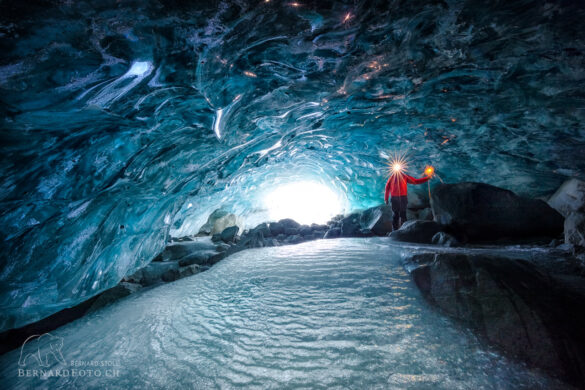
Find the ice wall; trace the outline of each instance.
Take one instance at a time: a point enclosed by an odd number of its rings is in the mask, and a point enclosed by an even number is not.
[[[295,179],[316,179],[345,195],[350,208],[366,207],[381,202],[387,158],[394,150],[408,151],[413,174],[418,174],[426,163],[433,163],[444,181],[480,180],[538,197],[553,190],[568,176],[583,177],[585,162],[585,82],[584,7],[570,2],[522,1],[362,1],[269,2],[133,1],[39,1],[3,3],[0,15],[0,110],[1,114],[0,193],[0,330],[19,326],[79,302],[117,283],[124,275],[149,261],[163,246],[170,232],[185,234],[194,231],[211,210],[222,205],[251,218],[262,216],[261,191]]]

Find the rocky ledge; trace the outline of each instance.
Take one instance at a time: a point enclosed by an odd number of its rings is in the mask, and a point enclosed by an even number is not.
[[[576,386],[582,386],[585,381],[585,289],[585,271],[581,263],[574,258],[557,253],[560,257],[556,267],[550,267],[551,261],[537,261],[498,255],[490,255],[467,250],[438,253],[429,252],[407,255],[405,265],[415,283],[426,299],[443,313],[470,328],[490,347],[495,348],[509,357],[526,363]]]

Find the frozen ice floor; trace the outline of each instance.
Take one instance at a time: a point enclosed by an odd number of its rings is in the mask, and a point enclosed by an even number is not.
[[[50,341],[58,341],[54,347],[62,352],[64,361],[60,362],[50,348],[50,343],[27,344],[23,350],[26,360],[19,366],[20,349],[0,357],[3,388],[93,388],[97,389],[214,388],[354,388],[473,389],[562,388],[561,384],[482,348],[474,336],[433,310],[424,300],[401,265],[397,251],[381,239],[337,239],[314,241],[298,245],[247,250],[226,258],[206,272],[132,295],[112,305],[51,332]],[[47,366],[42,368],[34,355],[39,349]]]

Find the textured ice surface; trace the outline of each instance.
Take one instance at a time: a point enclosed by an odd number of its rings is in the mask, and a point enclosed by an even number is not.
[[[443,179],[484,181],[536,196],[552,191],[568,176],[582,176],[585,169],[584,118],[584,10],[578,2],[516,1],[374,1],[256,2],[112,1],[24,1],[4,3],[0,15],[0,308],[0,329],[21,325],[81,301],[117,283],[122,277],[148,262],[162,247],[170,232],[177,235],[195,233],[211,211],[221,205],[256,222],[268,215],[261,201],[267,191],[291,181],[318,181],[347,198],[349,210],[379,204],[383,190],[386,158],[395,148],[409,151],[413,174],[418,174],[426,163],[433,163]]]
[[[117,303],[51,332],[54,337],[63,339],[62,354],[67,364],[58,363],[51,357],[47,372],[69,369],[69,378],[43,378],[17,377],[18,369],[36,369],[34,361],[23,367],[18,366],[19,350],[0,357],[0,370],[5,388],[192,388],[199,389],[240,387],[251,388],[345,388],[472,389],[565,388],[560,384],[482,348],[472,334],[459,328],[427,305],[401,265],[400,257],[384,239],[340,239],[318,241],[292,246],[247,250],[227,258],[204,273],[133,295]],[[89,377],[86,371],[97,369],[79,362],[102,362],[101,377]],[[106,369],[116,369],[119,377],[106,378]],[[72,368],[77,368],[77,377],[73,377]],[[84,368],[86,377],[78,377]]]

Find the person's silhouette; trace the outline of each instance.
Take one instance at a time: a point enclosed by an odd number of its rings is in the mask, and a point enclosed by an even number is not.
[[[393,214],[393,230],[397,230],[408,219],[406,214],[408,201],[407,194],[407,184],[421,184],[426,182],[431,179],[431,175],[421,178],[414,178],[404,173],[400,167],[393,167],[393,172],[386,184],[384,201],[386,205],[390,196],[391,199],[391,203]]]

